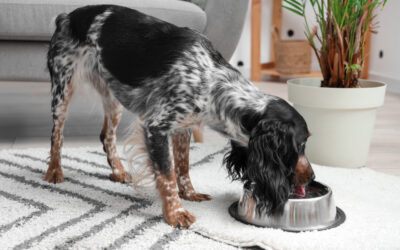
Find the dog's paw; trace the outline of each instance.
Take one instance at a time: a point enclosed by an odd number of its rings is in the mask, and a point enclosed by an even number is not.
[[[193,192],[188,191],[190,192],[183,192],[179,193],[179,196],[183,199],[191,201],[201,202],[204,201],[210,200],[213,198],[210,195],[198,193],[191,191]]]
[[[165,214],[164,212],[164,216],[167,223],[173,227],[185,228],[189,228],[195,221],[196,220],[194,216],[192,215],[187,211],[182,208],[180,208],[173,211],[168,212]]]
[[[113,182],[130,183],[132,182],[132,179],[129,173],[125,171],[126,172],[118,173],[119,174],[114,173],[110,174],[110,180],[115,181]]]
[[[64,180],[63,173],[61,168],[53,169],[55,168],[49,168],[47,171],[46,176],[45,174],[44,180],[50,183],[54,183],[54,184],[63,182]]]

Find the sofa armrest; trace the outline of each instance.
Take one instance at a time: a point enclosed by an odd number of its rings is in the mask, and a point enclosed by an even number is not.
[[[210,40],[214,46],[222,55],[226,60],[230,59],[234,52],[238,43],[243,28],[246,15],[250,0],[207,0],[205,7],[205,11],[207,15],[207,24],[204,33]]]

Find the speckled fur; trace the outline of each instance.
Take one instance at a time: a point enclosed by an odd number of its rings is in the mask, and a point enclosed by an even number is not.
[[[117,181],[130,181],[130,177],[122,165],[116,150],[116,129],[122,113],[122,107],[138,115],[141,119],[130,142],[134,143],[130,163],[139,158],[144,159],[144,165],[150,167],[151,171],[140,175],[136,181],[146,178],[150,174],[154,176],[164,204],[163,208],[165,219],[170,225],[187,227],[194,222],[194,217],[183,209],[178,195],[185,199],[197,201],[207,200],[212,197],[196,193],[190,181],[188,156],[190,140],[190,128],[206,125],[229,138],[246,146],[251,136],[252,124],[262,117],[271,101],[278,99],[260,91],[222,58],[202,34],[186,28],[180,28],[126,8],[110,5],[84,7],[71,13],[58,16],[56,22],[57,28],[52,38],[48,55],[48,65],[52,82],[52,109],[54,124],[52,135],[51,161],[46,176],[47,181],[61,182],[62,178],[60,154],[62,143],[62,131],[68,104],[74,86],[84,81],[91,82],[103,98],[105,117],[101,137],[108,160],[113,172],[111,178]],[[166,57],[160,59],[169,62],[158,66],[161,70],[143,76],[134,68],[130,68],[121,60],[110,54],[110,46],[115,45],[114,53],[126,44],[118,45],[118,40],[123,42],[127,34],[110,34],[124,23],[125,19],[135,18],[139,26],[150,27],[145,34],[132,34],[145,38],[173,31],[176,37],[187,36],[179,50],[170,48],[172,61]],[[172,138],[175,167],[171,163],[169,147]],[[126,49],[127,53],[140,52],[143,48],[137,47]],[[134,23],[127,21],[130,27],[136,27]],[[122,79],[136,79],[134,82]],[[134,40],[140,44],[142,40]]]
[[[82,46],[76,41],[70,37],[69,23],[68,16],[64,14],[60,15],[57,19],[57,29],[52,38],[48,55],[48,67],[50,72],[52,83],[52,100],[51,107],[54,122],[51,141],[52,145],[50,156],[50,162],[48,170],[45,177],[45,180],[56,183],[64,181],[61,166],[61,149],[63,142],[63,126],[66,118],[69,101],[72,97],[75,85],[84,82],[90,82],[98,92],[102,98],[105,115],[103,128],[100,137],[100,139],[104,146],[104,150],[107,154],[107,159],[113,172],[110,176],[110,180],[121,182],[130,182],[130,177],[122,165],[116,149],[116,130],[122,114],[123,108],[119,102],[110,91],[103,79],[94,69],[96,63],[93,61],[100,49],[97,44],[100,26],[111,12],[107,11],[96,17],[88,32],[88,36],[87,45]]]
[[[191,135],[191,131],[187,129],[183,129],[181,130],[177,130],[172,136],[172,141],[174,160],[174,166],[178,188],[180,197],[186,200],[195,201],[200,201],[211,200],[211,196],[205,194],[197,193],[192,185],[189,173],[189,148]]]

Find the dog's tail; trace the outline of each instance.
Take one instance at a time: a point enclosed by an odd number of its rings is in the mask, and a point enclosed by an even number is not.
[[[55,43],[55,42],[63,40],[64,41],[67,39],[71,38],[71,34],[70,19],[69,15],[67,13],[63,13],[53,18],[53,19],[51,23],[52,27],[52,30],[56,29],[55,30],[51,39],[51,43]]]
[[[62,13],[53,18],[51,24],[54,28],[55,25],[55,33],[60,33],[69,34],[70,32],[70,27],[69,23],[70,23],[69,15],[66,13]]]

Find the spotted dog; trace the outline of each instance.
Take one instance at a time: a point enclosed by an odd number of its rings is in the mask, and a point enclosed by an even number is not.
[[[56,30],[51,40],[48,55],[48,64],[51,80],[53,127],[51,139],[51,158],[45,180],[56,183],[63,181],[60,152],[63,142],[63,129],[68,107],[75,87],[84,81],[90,82],[102,97],[105,116],[100,138],[112,170],[111,179],[120,182],[130,182],[134,176],[130,175],[122,165],[116,149],[116,129],[121,117],[123,107],[141,117],[132,141],[137,152],[146,157],[144,164],[153,175],[163,203],[163,211],[166,222],[173,226],[189,227],[195,221],[194,217],[182,207],[180,198],[193,201],[202,201],[211,199],[209,195],[197,193],[192,186],[189,174],[189,147],[192,128],[207,125],[231,140],[231,149],[225,156],[224,161],[231,177],[254,187],[253,195],[259,202],[259,209],[265,209],[269,213],[279,213],[294,187],[305,186],[313,177],[313,171],[304,154],[305,143],[309,135],[305,121],[289,104],[280,98],[263,93],[247,80],[222,57],[205,36],[188,28],[182,28],[128,8],[112,5],[94,5],[80,8],[68,14],[60,14],[56,20]],[[172,144],[173,160],[170,154],[169,145]]]

